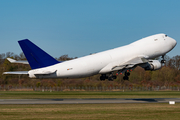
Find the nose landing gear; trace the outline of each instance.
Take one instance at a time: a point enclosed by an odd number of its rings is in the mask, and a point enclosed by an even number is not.
[[[164,54],[162,57],[161,63],[164,64],[166,63],[166,60],[164,58]]]

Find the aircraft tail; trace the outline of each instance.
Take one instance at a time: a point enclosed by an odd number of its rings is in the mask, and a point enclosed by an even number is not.
[[[27,39],[25,39],[23,40],[18,41],[19,44],[29,63],[32,69],[34,69],[46,67],[59,63],[61,63],[55,59],[40,48],[33,43]]]

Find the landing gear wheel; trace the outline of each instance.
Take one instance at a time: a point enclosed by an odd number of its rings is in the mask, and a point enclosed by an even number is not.
[[[105,75],[107,74],[103,74],[100,76],[100,80],[103,81],[106,79],[110,80],[108,81],[114,81],[112,80],[117,78],[117,76],[112,74],[111,74],[108,76]]]
[[[130,76],[130,73],[129,72],[125,72],[125,76]]]
[[[113,79],[116,79],[118,77],[114,75],[113,77],[112,75]]]
[[[161,63],[166,63],[166,60],[161,60]]]
[[[102,81],[106,79],[105,78],[104,76],[100,76],[100,80]]]
[[[108,78],[109,81],[113,81],[113,78],[111,77]]]
[[[125,80],[129,80],[129,77],[128,76],[124,76],[123,79]]]
[[[107,78],[106,74],[102,74],[100,77],[100,80],[103,81],[106,79],[107,79]]]
[[[162,58],[161,63],[165,63],[166,61],[164,58],[165,55],[163,55]]]

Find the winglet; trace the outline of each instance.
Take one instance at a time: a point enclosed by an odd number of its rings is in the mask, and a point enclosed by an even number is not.
[[[55,59],[40,48],[33,43],[27,39],[22,40],[18,41],[19,44],[27,59],[32,69],[42,68],[45,67],[49,66],[59,63],[61,63]]]

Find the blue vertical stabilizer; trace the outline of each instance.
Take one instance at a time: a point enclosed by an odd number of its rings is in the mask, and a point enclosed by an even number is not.
[[[45,67],[49,66],[59,63],[61,63],[55,59],[40,48],[33,43],[27,39],[22,40],[18,41],[19,44],[27,59],[32,69],[42,68]]]

